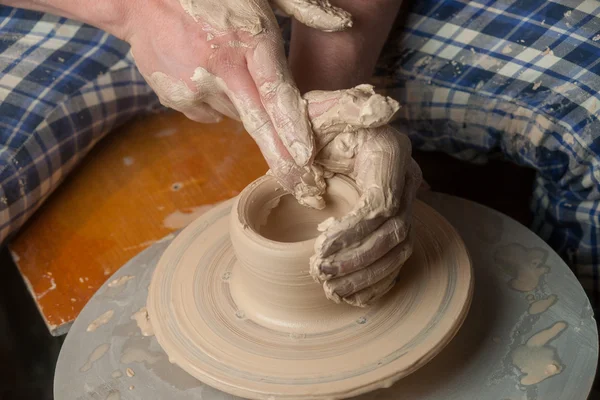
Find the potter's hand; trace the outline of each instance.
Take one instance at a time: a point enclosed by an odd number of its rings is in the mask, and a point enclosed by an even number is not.
[[[224,115],[241,120],[260,148],[271,170],[286,190],[295,194],[301,203],[318,207],[324,187],[302,177],[307,174],[314,157],[314,141],[304,102],[288,69],[280,31],[268,0],[151,0],[130,11],[131,16],[125,39],[132,45],[132,53],[140,71],[165,105],[180,111],[192,119],[201,122],[217,122]],[[301,21],[324,30],[334,31],[348,28],[351,24],[350,14],[331,6],[326,0],[275,0],[275,4]]]
[[[361,192],[361,198],[350,213],[338,219],[331,218],[320,224],[319,229],[322,233],[316,240],[315,249],[316,253],[311,260],[311,275],[323,284],[327,297],[337,302],[343,301],[356,306],[364,306],[380,298],[391,289],[402,266],[412,253],[411,226],[412,205],[421,181],[421,170],[411,156],[411,145],[408,138],[387,124],[399,106],[394,100],[374,94],[371,86],[361,85],[354,89],[332,92],[309,92],[305,96],[309,103],[309,111],[319,151],[316,160],[326,171],[343,174],[354,179]]]

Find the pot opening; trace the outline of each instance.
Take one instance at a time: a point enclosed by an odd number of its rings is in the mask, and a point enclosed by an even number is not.
[[[327,206],[322,210],[318,210],[300,205],[292,195],[286,194],[276,198],[272,201],[265,204],[261,213],[264,217],[260,219],[265,223],[259,223],[254,225],[258,233],[265,238],[273,241],[287,243],[300,242],[316,238],[320,233],[318,229],[319,224],[330,217],[339,218],[348,213],[352,208],[353,204],[347,199],[338,194],[329,191],[324,197]]]

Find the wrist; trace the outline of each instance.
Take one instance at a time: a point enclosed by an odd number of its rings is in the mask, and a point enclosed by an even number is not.
[[[401,0],[374,0],[370,1],[342,0],[337,0],[332,3],[350,12],[353,17],[353,27],[344,32],[327,33],[309,28],[293,20],[289,59],[291,68],[298,86],[302,92],[313,90],[334,90],[343,89],[369,82],[375,68],[380,53],[399,12]]]
[[[346,32],[334,33],[321,32],[305,26],[294,20],[292,30],[292,36],[290,46],[289,61],[291,70],[299,89],[303,93],[313,90],[335,90],[349,88],[365,82],[370,76],[372,69],[367,59],[359,56],[363,47],[362,38],[346,34]]]

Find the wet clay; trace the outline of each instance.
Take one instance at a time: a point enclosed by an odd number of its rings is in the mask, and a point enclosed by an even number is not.
[[[118,391],[114,391],[110,393],[109,394],[106,398],[106,400],[119,400],[121,399],[120,392]]]
[[[87,332],[92,332],[96,330],[99,327],[105,324],[111,320],[114,314],[114,310],[109,310],[101,315],[95,320],[91,323],[89,325],[87,328]]]
[[[547,329],[541,331],[532,336],[525,344],[518,347],[512,352],[512,361],[514,365],[518,367],[522,374],[520,382],[523,385],[533,385],[560,373],[563,368],[560,362],[555,348],[547,346],[548,343],[556,338],[568,325],[564,322],[558,322]]]
[[[535,248],[529,249],[518,244],[511,244],[498,249],[495,255],[495,261],[512,277],[508,284],[512,289],[523,292],[527,292],[535,290],[538,286],[542,276],[550,271],[549,267],[544,264],[548,254],[543,250]]]
[[[134,276],[126,275],[115,279],[108,283],[108,287],[115,288],[113,287],[118,287],[123,285],[134,278]]]
[[[545,298],[535,301],[530,304],[529,311],[528,309],[529,314],[534,315],[542,313],[548,310],[551,306],[555,304],[557,300],[557,295],[551,295]]]
[[[90,354],[90,355],[86,363],[80,368],[80,372],[85,372],[89,371],[92,367],[94,363],[104,356],[110,347],[110,345],[108,344],[103,344],[99,346]]]
[[[146,307],[142,307],[142,308],[132,315],[131,319],[136,321],[136,323],[142,334],[142,335],[146,337],[155,335],[154,334],[149,318],[148,313]]]
[[[295,205],[273,177],[265,176],[248,186],[237,199],[220,205],[206,213],[182,231],[166,250],[156,268],[149,290],[147,309],[157,340],[172,362],[205,383],[233,395],[253,399],[286,398],[307,399],[342,398],[389,386],[431,360],[453,337],[464,320],[472,298],[472,272],[469,258],[463,243],[452,227],[430,207],[418,201],[414,207],[414,254],[401,270],[397,285],[380,301],[364,309],[329,301],[309,273],[309,258],[312,253],[319,220],[347,211],[359,196],[351,180],[336,176],[328,181],[331,209],[308,211],[324,213],[316,215],[295,214]],[[130,362],[143,355],[127,352],[120,360]]]

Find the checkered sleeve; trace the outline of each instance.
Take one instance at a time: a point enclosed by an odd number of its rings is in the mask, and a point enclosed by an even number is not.
[[[90,149],[109,131],[137,114],[158,107],[158,101],[135,67],[127,44],[100,30],[68,19],[31,11],[22,10],[0,5],[0,245],[24,223]]]
[[[377,70],[376,82],[404,104],[398,124],[408,132],[416,148],[443,151],[456,157],[474,162],[484,162],[492,154],[535,169],[537,173],[531,204],[534,220],[532,229],[556,249],[576,273],[597,310],[599,303],[600,235],[600,2],[593,0],[422,0],[414,2],[406,23],[394,31],[385,48]]]

